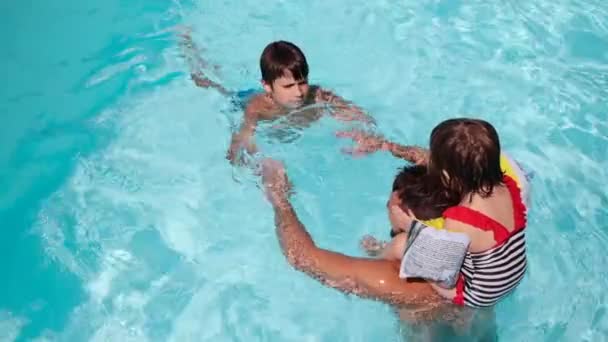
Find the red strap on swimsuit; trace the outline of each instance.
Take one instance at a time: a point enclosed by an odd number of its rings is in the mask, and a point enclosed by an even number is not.
[[[464,300],[464,288],[465,286],[464,277],[462,273],[460,273],[456,286],[456,294],[454,298],[453,299],[453,303],[460,306],[464,306],[465,305]]]
[[[449,208],[445,211],[443,217],[459,221],[485,231],[492,231],[497,245],[503,243],[512,234],[526,226],[526,208],[522,201],[520,190],[515,181],[505,174],[503,181],[510,193],[513,205],[515,229],[513,232],[509,232],[502,224],[480,212],[470,208],[462,206],[457,206]]]

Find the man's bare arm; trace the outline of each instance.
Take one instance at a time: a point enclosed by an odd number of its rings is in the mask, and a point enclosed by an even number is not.
[[[281,247],[288,261],[294,268],[307,274],[325,285],[332,287],[349,294],[354,294],[361,297],[378,300],[395,305],[438,305],[443,301],[427,282],[419,281],[407,281],[399,278],[399,261],[351,257],[317,247],[305,228],[298,219],[294,210],[290,203],[286,201],[280,205],[274,205],[275,221],[276,228]]]
[[[444,302],[428,283],[423,281],[407,281],[399,278],[399,261],[351,257],[324,249],[318,248],[308,232],[298,218],[288,198],[288,191],[289,183],[282,168],[265,162],[263,174],[267,195],[274,211],[276,231],[283,252],[287,260],[294,268],[307,274],[325,285],[335,288],[345,293],[382,301],[394,305],[423,305],[438,306]]]

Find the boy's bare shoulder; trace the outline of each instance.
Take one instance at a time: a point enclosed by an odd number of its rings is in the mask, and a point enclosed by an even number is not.
[[[278,109],[275,103],[265,94],[257,94],[250,99],[246,107],[245,111],[245,115],[251,115],[256,116],[260,119],[268,119],[274,117],[276,114]]]
[[[311,86],[311,91],[314,97],[314,101],[317,103],[323,102],[326,103],[331,103],[335,101],[335,100],[340,98],[334,93],[334,92],[328,89],[325,89],[317,85],[313,86]]]

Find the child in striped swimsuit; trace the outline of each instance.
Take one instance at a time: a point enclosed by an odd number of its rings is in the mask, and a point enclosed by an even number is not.
[[[427,220],[432,217],[441,216],[440,227],[467,235],[472,241],[464,259],[456,287],[448,290],[432,283],[436,291],[456,304],[477,307],[492,306],[516,288],[523,278],[527,267],[525,243],[526,209],[519,184],[526,181],[515,172],[504,172],[501,168],[500,146],[497,133],[489,123],[480,120],[464,119],[447,120],[437,127],[431,136],[430,167],[419,166],[406,168],[396,177],[388,207],[393,228],[390,235],[397,235],[382,253],[383,258],[400,259],[405,249],[407,234],[396,234],[402,231],[407,231],[413,220]],[[437,222],[427,224],[437,226]]]

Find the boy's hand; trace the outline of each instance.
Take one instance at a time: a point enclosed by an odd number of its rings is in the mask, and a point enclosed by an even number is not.
[[[237,164],[242,164],[243,162],[243,144],[238,141],[233,141],[230,146],[226,154],[226,158],[230,161],[230,163],[234,165]]]
[[[340,138],[348,138],[352,139],[355,143],[355,147],[351,147],[343,148],[342,151],[343,153],[350,154],[354,156],[360,156],[373,153],[377,151],[387,149],[387,143],[385,139],[378,135],[371,134],[361,131],[354,130],[352,131],[340,131],[336,133],[336,136]]]
[[[341,121],[359,121],[371,125],[375,125],[375,120],[370,116],[364,113],[364,111],[359,107],[326,89],[319,88],[315,93],[315,103],[325,103],[330,105],[331,110],[330,112],[333,117]]]
[[[252,155],[257,152],[257,148],[254,142],[250,140],[246,142],[238,138],[234,138],[226,154],[226,158],[234,165],[236,164],[241,165],[245,164],[245,159],[246,157],[245,152],[250,155]]]
[[[357,107],[350,105],[333,105],[333,116],[338,120],[346,122],[354,121],[358,121],[366,124],[375,125],[376,123],[374,119],[370,116],[366,115],[362,110]]]
[[[373,153],[380,150],[389,152],[397,157],[418,165],[428,165],[429,155],[429,151],[425,149],[415,146],[407,146],[394,143],[388,141],[381,136],[358,130],[354,130],[350,131],[337,131],[336,136],[340,138],[351,138],[355,143],[354,147],[342,149],[342,152],[356,156],[360,156]]]
[[[238,156],[241,152],[243,145],[237,141],[233,141],[230,146],[226,154],[226,158],[233,164],[235,164]]]

